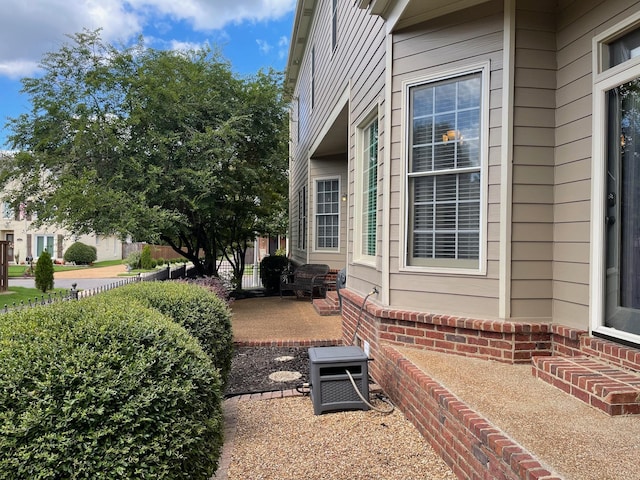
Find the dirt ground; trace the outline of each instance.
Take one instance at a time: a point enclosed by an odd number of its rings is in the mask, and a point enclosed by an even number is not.
[[[230,396],[243,394],[292,389],[308,381],[308,347],[238,347],[235,351],[227,387],[225,391],[225,396]],[[273,378],[268,377],[273,374]]]

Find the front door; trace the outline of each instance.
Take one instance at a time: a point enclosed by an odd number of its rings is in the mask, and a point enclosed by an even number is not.
[[[5,240],[9,242],[8,251],[8,261],[11,261],[10,262],[14,260],[14,234],[12,233],[6,233],[5,236]]]
[[[605,326],[636,335],[640,335],[640,79],[636,78],[613,88],[607,92],[607,160],[605,236],[606,277]]]

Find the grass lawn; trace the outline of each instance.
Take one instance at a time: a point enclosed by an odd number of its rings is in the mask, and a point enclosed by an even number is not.
[[[107,261],[97,262],[89,266],[76,266],[54,265],[54,272],[63,271],[67,271],[90,268],[97,268],[123,264],[123,260],[111,260]],[[8,271],[8,276],[14,278],[23,276],[27,268],[27,265],[10,265]],[[35,263],[34,266],[35,269]]]
[[[27,304],[29,300],[41,299],[43,295],[44,295],[46,300],[51,293],[52,298],[54,293],[60,294],[68,292],[68,290],[62,289],[55,289],[44,294],[41,291],[35,288],[19,287],[8,287],[8,293],[0,293],[0,308],[4,308],[5,304],[10,307],[14,304],[19,305],[21,301]]]

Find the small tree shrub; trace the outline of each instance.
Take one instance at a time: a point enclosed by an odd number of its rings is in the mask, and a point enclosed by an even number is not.
[[[158,310],[182,326],[199,341],[203,349],[211,358],[215,366],[219,368],[223,384],[226,384],[233,354],[233,339],[231,325],[231,313],[224,301],[215,294],[199,286],[183,282],[143,282],[126,285],[102,294],[107,297],[118,297],[125,303],[131,301],[139,301],[145,305]]]
[[[128,267],[132,270],[141,268],[141,254],[138,250],[129,254],[125,262]]]
[[[35,271],[35,286],[44,293],[54,288],[54,269],[52,260],[50,255],[45,249],[40,255],[36,264]]]
[[[74,302],[68,302],[0,315],[0,479],[88,478],[95,479],[132,478],[175,479],[209,479],[215,471],[222,441],[221,388],[218,371],[196,341],[182,328],[157,311],[133,302],[106,302],[101,296]]]
[[[79,265],[87,265],[93,263],[97,260],[97,251],[96,247],[87,245],[80,242],[75,242],[66,250],[63,257],[65,262],[72,263]]]
[[[142,249],[140,258],[141,268],[146,270],[154,268],[151,250],[151,245],[145,245]]]
[[[289,260],[283,256],[274,255],[263,258],[260,264],[260,277],[263,285],[269,294],[279,291],[281,277],[284,271],[288,270],[289,264]]]

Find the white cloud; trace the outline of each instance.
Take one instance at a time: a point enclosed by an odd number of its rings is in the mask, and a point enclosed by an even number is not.
[[[288,56],[289,42],[289,38],[285,36],[281,36],[278,42],[278,55],[279,59],[284,59]]]
[[[230,23],[236,23],[244,21],[260,21],[279,18],[292,10],[295,6],[296,0],[182,0],[178,2],[174,0],[129,0],[129,4],[136,10],[148,10],[160,15],[168,15],[175,19],[184,20],[191,24],[196,31],[207,31],[220,29]]]
[[[268,54],[272,49],[273,48],[267,41],[259,39],[256,39],[256,42],[261,53],[266,54]]]
[[[295,0],[94,0],[2,0],[2,14],[0,18],[0,75],[14,78],[35,73],[37,64],[45,52],[57,50],[67,39],[65,35],[76,33],[86,28],[91,30],[101,28],[103,39],[110,42],[129,42],[143,32],[144,26],[152,26],[161,32],[170,33],[172,22],[180,21],[199,32],[225,34],[219,31],[226,25],[244,22],[256,22],[279,18],[295,8]],[[177,39],[176,48],[190,44],[191,40]]]

